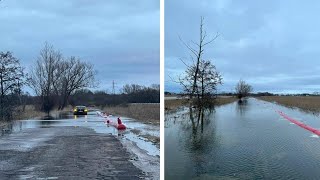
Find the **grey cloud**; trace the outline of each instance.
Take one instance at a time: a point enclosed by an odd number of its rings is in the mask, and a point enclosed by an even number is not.
[[[255,91],[290,92],[308,92],[319,91],[318,87],[319,77],[314,75],[319,74],[320,63],[317,59],[320,55],[320,33],[319,35],[320,26],[317,22],[319,2],[308,3],[299,1],[249,1],[234,1],[230,0],[222,1],[218,0],[216,1],[202,0],[198,2],[189,0],[190,1],[166,1],[166,22],[165,31],[166,39],[165,56],[166,80],[166,89],[172,89],[177,86],[169,80],[169,75],[172,76],[176,75],[183,71],[185,67],[179,60],[180,57],[188,57],[190,53],[188,51],[179,40],[179,35],[186,41],[197,41],[199,34],[199,26],[200,16],[205,16],[205,26],[207,33],[213,36],[219,31],[220,36],[213,44],[207,47],[204,58],[212,60],[218,69],[224,76],[224,85],[218,88],[222,91],[231,91],[239,79],[243,78],[254,86]]]
[[[146,0],[136,1],[132,0],[120,1],[112,0],[108,1],[100,0],[77,0],[61,1],[45,0],[41,1],[35,0],[22,1],[14,0],[8,0],[0,2],[0,20],[1,24],[0,33],[0,51],[12,51],[22,62],[28,69],[36,58],[45,41],[48,42],[61,51],[65,56],[76,56],[93,63],[98,71],[98,78],[101,82],[100,89],[110,88],[109,84],[114,80],[120,84],[133,83],[137,83],[145,85],[149,85],[153,83],[159,83],[160,72],[159,71],[160,62],[159,57],[159,28],[159,24],[160,12],[158,0]],[[147,73],[149,78],[144,78]]]

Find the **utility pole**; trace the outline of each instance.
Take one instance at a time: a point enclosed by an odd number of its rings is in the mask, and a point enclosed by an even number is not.
[[[112,86],[112,90],[114,96],[115,93],[115,83],[113,79]]]

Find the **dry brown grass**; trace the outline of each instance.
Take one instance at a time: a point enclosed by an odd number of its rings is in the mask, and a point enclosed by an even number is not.
[[[39,117],[41,117],[45,115],[45,113],[41,112],[36,110],[33,105],[26,105],[24,111],[22,106],[17,107],[17,108],[13,114],[13,120],[22,120],[34,118]],[[0,121],[0,127],[7,125],[9,122],[10,124],[10,120],[6,121]]]
[[[320,97],[316,96],[265,96],[261,97],[258,97],[258,100],[259,99],[271,102],[276,102],[282,105],[289,107],[296,107],[306,111],[315,112],[320,112]]]
[[[188,101],[185,99],[167,99],[169,100],[165,100],[165,109],[168,110],[172,110],[177,108],[181,106],[183,106],[188,104]]]
[[[165,109],[168,110],[172,110],[177,109],[177,108],[188,104],[188,100],[186,99],[167,99],[169,100],[165,100]],[[225,97],[218,97],[216,100],[215,104],[218,106],[226,104],[231,103],[237,100],[237,98],[233,97],[229,97],[223,96]]]
[[[20,120],[31,119],[43,117],[47,115],[47,114],[36,109],[34,105],[26,105],[24,111],[22,106],[18,107],[17,108],[15,113],[14,114],[14,119],[16,120]],[[60,113],[63,112],[68,112],[72,111],[72,106],[69,106],[63,109],[64,110],[59,110],[55,109],[50,112],[50,115],[56,116],[55,115]]]
[[[26,105],[25,109],[26,110],[22,111],[22,107],[18,107],[17,112],[14,116],[16,117],[14,119],[22,120],[23,119],[28,119],[32,118],[45,116],[46,114],[40,111],[36,110],[34,106],[32,105]]]
[[[142,123],[157,125],[157,127],[160,123],[160,104],[130,104],[127,106],[104,107],[103,111],[108,113],[120,116],[123,116],[135,119],[144,122]]]
[[[218,97],[216,101],[216,105],[219,105],[217,106],[228,104],[234,102],[238,100],[236,97],[231,96],[227,97],[226,96],[222,97]]]

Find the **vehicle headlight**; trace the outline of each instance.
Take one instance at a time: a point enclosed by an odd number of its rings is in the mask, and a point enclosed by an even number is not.
[[[74,112],[78,111],[76,110],[78,109],[74,109]]]
[[[87,112],[89,110],[85,109],[84,111]]]

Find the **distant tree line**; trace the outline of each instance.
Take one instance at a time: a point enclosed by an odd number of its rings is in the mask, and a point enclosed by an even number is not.
[[[149,87],[139,85],[135,84],[128,84],[123,86],[121,93],[117,94],[111,94],[106,91],[95,91],[93,92],[87,89],[77,90],[70,98],[70,104],[74,106],[77,105],[82,105],[91,106],[91,105],[100,107],[120,105],[125,105],[129,103],[160,103],[160,90],[159,85],[153,85]]]
[[[254,93],[250,92],[252,93],[248,93],[248,96],[256,97],[263,96],[320,96],[320,93],[318,92],[308,93],[304,93],[286,94],[273,93],[267,92],[258,92]],[[218,95],[216,96],[232,96],[237,97],[237,93],[233,92],[221,92],[216,94]],[[188,96],[187,95],[182,93],[178,93],[170,92],[166,91],[165,94],[166,95],[184,96]]]
[[[73,106],[80,105],[91,106],[102,107],[109,106],[126,105],[129,103],[160,103],[160,90],[159,85],[152,85],[148,87],[135,84],[128,84],[123,86],[121,93],[115,94],[110,93],[107,91],[98,90],[96,91],[92,91],[88,89],[81,89],[76,91],[72,94],[70,96],[67,104]],[[22,95],[24,100],[25,100],[25,104],[29,105],[29,104],[33,106],[34,102],[38,102],[42,97],[38,96]],[[130,91],[126,91],[128,87],[130,87]]]

